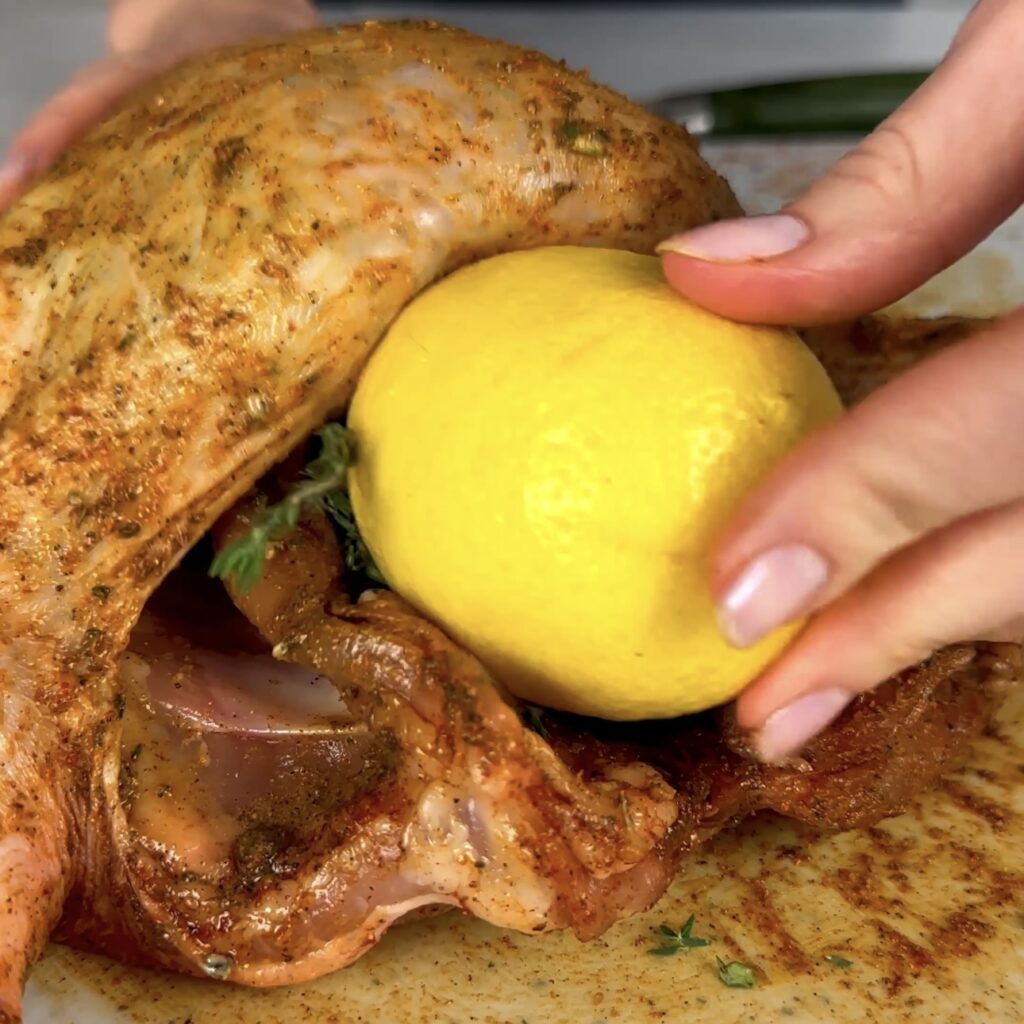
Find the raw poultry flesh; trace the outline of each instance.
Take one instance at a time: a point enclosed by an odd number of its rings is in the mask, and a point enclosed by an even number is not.
[[[367,949],[393,920],[420,908],[451,903],[507,927],[533,931],[569,926],[585,937],[657,899],[682,855],[733,817],[766,806],[829,826],[857,825],[894,811],[965,750],[1002,678],[1015,673],[1015,648],[956,647],[859,704],[800,763],[781,769],[758,768],[728,724],[702,718],[635,733],[552,717],[546,738],[527,728],[477,663],[388,595],[347,595],[329,530],[312,518],[276,550],[260,587],[232,608],[186,567],[146,606],[164,577],[220,517],[219,539],[243,525],[253,499],[228,509],[349,396],[365,357],[398,310],[425,285],[458,265],[501,251],[545,244],[597,244],[646,251],[670,232],[739,212],[729,188],[699,158],[685,133],[544,57],[437,26],[405,23],[342,28],[222,53],[172,72],[97,130],[0,221],[0,490],[0,1022],[17,1021],[24,974],[51,934],[132,959],[249,984],[285,984],[341,967]],[[864,354],[840,331],[827,337],[839,368]],[[917,745],[907,749],[906,719],[917,722]]]

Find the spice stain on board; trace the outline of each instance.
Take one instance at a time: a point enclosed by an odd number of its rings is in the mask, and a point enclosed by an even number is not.
[[[798,823],[765,814],[722,834],[699,852],[655,909],[616,925],[602,940],[584,945],[565,933],[532,937],[502,933],[456,912],[402,925],[353,967],[311,985],[262,992],[137,970],[54,946],[33,975],[27,1024],[45,1019],[76,1024],[234,1024],[282,1024],[306,1020],[339,1024],[437,1024],[624,1021],[634,1024],[684,1019],[690,1024],[737,1024],[758,1020],[915,1024],[919,1021],[1017,1023],[1024,1018],[1024,976],[1019,968],[1024,929],[1024,809],[1020,801],[1020,767],[1024,762],[1024,691],[1011,695],[992,734],[978,740],[970,766],[915,802],[910,812],[867,830],[826,836]],[[663,958],[648,956],[661,923],[677,930],[694,913],[693,934],[711,939],[710,945]],[[755,989],[726,989],[719,979],[715,957],[748,965],[755,973]],[[976,807],[999,808],[999,817],[980,816],[949,797],[949,786]],[[49,1016],[32,1015],[44,997]]]

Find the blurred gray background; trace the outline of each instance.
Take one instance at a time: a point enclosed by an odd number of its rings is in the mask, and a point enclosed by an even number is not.
[[[548,3],[320,4],[329,20],[357,20],[370,17],[433,16],[486,34],[529,45],[591,70],[593,76],[642,101],[678,91],[813,74],[931,67],[941,57],[972,0],[907,0],[889,3],[791,2],[780,3]],[[30,111],[80,65],[102,52],[106,0],[0,0],[0,150]]]

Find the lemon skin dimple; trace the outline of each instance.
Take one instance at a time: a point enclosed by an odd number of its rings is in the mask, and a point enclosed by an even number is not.
[[[458,271],[423,294],[401,314],[373,356],[357,388],[349,416],[359,455],[349,479],[354,510],[365,540],[389,584],[483,661],[515,694],[543,705],[614,720],[670,717],[711,707],[735,696],[785,644],[796,627],[780,630],[746,651],[731,649],[718,634],[708,583],[708,558],[713,541],[743,497],[797,442],[840,411],[840,401],[819,362],[793,332],[731,323],[681,299],[663,280],[658,259],[619,251],[558,247],[499,256]]]

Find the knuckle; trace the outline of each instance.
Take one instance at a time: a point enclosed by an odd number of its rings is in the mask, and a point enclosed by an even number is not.
[[[842,465],[842,499],[847,507],[842,518],[844,529],[848,531],[850,547],[860,550],[856,557],[867,564],[871,564],[908,544],[941,524],[941,517],[933,503],[927,500],[927,489],[903,459],[889,458],[886,451],[867,445],[860,449],[847,452]]]
[[[970,510],[971,500],[955,481],[977,456],[977,434],[966,427],[954,404],[937,402],[938,388],[930,386],[916,389],[921,395],[890,392],[888,400],[856,406],[847,415],[847,436],[834,452],[852,517],[865,541],[877,554],[887,554],[945,525]]]
[[[907,488],[906,483],[876,471],[864,470],[859,473],[855,481],[861,506],[877,536],[886,540],[886,551],[897,549],[939,525],[935,511],[921,502],[919,495]]]
[[[876,685],[905,669],[924,661],[949,642],[944,638],[938,638],[929,630],[927,621],[920,621],[921,616],[894,614],[890,602],[883,600],[875,602],[868,600],[859,617],[859,634],[871,668],[863,672],[863,681],[868,688]]]
[[[945,645],[945,641],[938,641],[926,638],[895,634],[885,638],[879,649],[882,655],[882,679],[888,677],[924,661]]]
[[[913,136],[896,120],[881,125],[859,146],[840,160],[834,168],[835,176],[869,193],[874,193],[879,203],[886,207],[904,206],[925,192],[925,174],[919,150]]]

